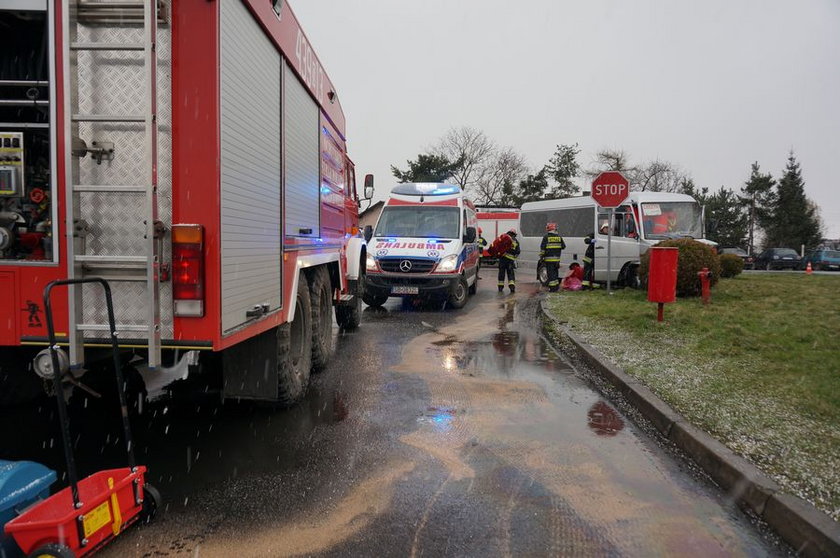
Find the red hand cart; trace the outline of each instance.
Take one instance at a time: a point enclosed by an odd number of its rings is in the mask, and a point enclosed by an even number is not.
[[[74,280],[52,281],[44,290],[44,305],[48,329],[54,386],[66,461],[69,486],[37,504],[6,524],[5,530],[28,556],[66,558],[86,556],[105,545],[129,526],[140,519],[151,520],[161,503],[161,497],[157,490],[145,481],[146,466],[136,466],[121,367],[110,285],[102,278],[86,278]],[[67,371],[62,369],[50,302],[50,293],[54,286],[97,282],[104,288],[111,336],[111,342],[128,462],[128,467],[99,471],[79,481],[71,443],[68,413],[62,387],[62,375]]]

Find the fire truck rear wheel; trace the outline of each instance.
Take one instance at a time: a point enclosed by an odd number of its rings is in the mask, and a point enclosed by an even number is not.
[[[314,371],[319,371],[325,367],[331,355],[333,342],[332,331],[332,290],[330,278],[326,266],[317,267],[311,277],[310,292],[312,315],[312,367]]]
[[[278,402],[285,406],[291,406],[303,397],[308,387],[312,361],[312,313],[309,289],[305,275],[301,273],[298,285],[296,307],[293,319],[290,323],[283,324],[277,328],[278,352],[277,364],[278,370]]]

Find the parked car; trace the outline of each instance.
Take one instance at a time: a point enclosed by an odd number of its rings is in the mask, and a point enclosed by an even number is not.
[[[813,270],[840,270],[840,251],[824,249],[819,249],[811,252],[800,262],[800,269],[805,269],[810,262]]]
[[[725,248],[719,248],[717,252],[721,255],[726,254],[733,254],[738,256],[743,259],[744,265],[744,269],[754,269],[754,257],[750,255],[744,250],[739,248],[733,247],[729,247]]]
[[[764,251],[755,258],[754,265],[755,269],[775,270],[784,269],[798,269],[801,259],[795,250],[788,248],[771,248]]]

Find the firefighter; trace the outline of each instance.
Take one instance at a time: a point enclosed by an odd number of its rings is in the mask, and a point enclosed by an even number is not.
[[[482,235],[482,230],[479,226],[478,231],[478,237],[477,242],[479,251],[479,255],[477,275],[480,271],[482,262],[484,255],[485,250],[487,249],[488,243],[486,239]],[[477,278],[479,279],[482,277],[478,276]]]
[[[556,231],[556,223],[546,223],[546,233],[542,239],[540,250],[540,257],[545,265],[548,277],[548,282],[549,292],[557,292],[559,289],[559,264],[562,250],[566,247],[563,238]]]
[[[596,240],[594,232],[584,238],[584,242],[587,246],[585,254],[583,258],[584,266],[582,286],[583,285],[583,290],[595,288],[594,279],[594,268],[595,248]]]
[[[504,243],[508,247],[499,255],[498,262],[499,269],[498,274],[498,292],[503,292],[505,284],[505,277],[507,277],[507,283],[511,293],[515,293],[515,276],[516,260],[520,252],[520,247],[517,238],[517,234],[515,230],[510,230],[502,236],[507,236],[509,241]]]

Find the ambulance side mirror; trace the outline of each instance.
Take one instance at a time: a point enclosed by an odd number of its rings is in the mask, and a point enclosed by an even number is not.
[[[373,235],[373,229],[371,225],[366,225],[364,228],[364,237],[367,243],[370,241]]]
[[[374,190],[374,174],[366,174],[364,181],[364,199],[372,199]]]
[[[475,242],[476,238],[476,228],[469,226],[466,229],[466,233],[463,239],[465,243],[471,243]]]

